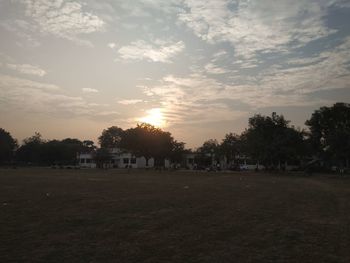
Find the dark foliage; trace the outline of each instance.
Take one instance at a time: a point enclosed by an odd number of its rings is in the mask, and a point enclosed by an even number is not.
[[[14,154],[14,152],[17,147],[17,141],[12,137],[10,133],[5,130],[1,128],[0,129],[0,164],[3,163],[8,163],[12,161]]]
[[[289,126],[289,121],[284,119],[283,115],[277,115],[276,113],[272,113],[271,117],[269,116],[255,115],[249,119],[249,126],[242,136],[244,144],[243,147],[246,155],[258,160],[266,167],[276,167],[288,161],[294,162],[301,159],[305,152],[304,132],[297,130],[292,126]]]
[[[322,107],[314,112],[309,120],[307,120],[305,124],[309,126],[310,132],[309,140],[313,151],[319,158],[325,161],[328,165],[349,166],[350,152],[350,104],[342,103],[337,103],[330,107]]]
[[[17,154],[17,160],[24,164],[41,165],[72,165],[76,164],[76,159],[77,153],[90,149],[94,148],[93,144],[89,143],[88,142],[88,146],[79,140],[77,139],[67,138],[61,141],[57,140],[53,140],[47,141],[43,140],[40,133],[36,133],[31,137],[25,139],[23,145],[18,149]]]
[[[182,146],[179,143],[175,142],[173,138],[169,132],[162,131],[162,130],[151,125],[143,123],[144,124],[139,124],[134,128],[127,129],[124,133],[121,141],[120,142],[120,147],[125,150],[129,151],[133,154],[138,157],[145,157],[147,167],[150,158],[155,158],[155,164],[159,166],[163,166],[165,158],[172,158],[170,157],[178,158],[177,154],[181,149]],[[176,148],[176,152],[172,150]]]
[[[116,126],[112,126],[104,130],[103,131],[101,135],[98,139],[99,143],[101,146],[101,148],[118,148],[120,147],[120,143],[124,133],[123,129],[120,128]]]

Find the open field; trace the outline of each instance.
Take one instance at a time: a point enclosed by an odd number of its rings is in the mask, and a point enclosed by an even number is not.
[[[300,176],[245,173],[168,172],[141,171],[93,170],[57,170],[33,168],[32,169],[0,170],[0,262],[185,262],[350,262],[350,179],[331,176],[316,176],[308,178]]]

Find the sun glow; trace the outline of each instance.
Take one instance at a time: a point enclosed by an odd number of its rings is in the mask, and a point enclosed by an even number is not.
[[[147,111],[147,115],[144,117],[139,119],[139,121],[150,124],[157,127],[163,127],[165,126],[165,122],[164,117],[162,111],[162,109],[158,108],[154,108]]]

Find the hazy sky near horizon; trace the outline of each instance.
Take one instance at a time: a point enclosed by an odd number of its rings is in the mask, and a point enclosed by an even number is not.
[[[128,128],[143,120],[163,119],[158,121],[179,140],[186,142],[188,147],[199,146],[205,139],[214,138],[221,140],[227,132],[241,132],[247,125],[248,118],[256,113],[269,114],[273,111],[282,114],[296,126],[302,126],[314,110],[324,105],[331,105],[336,102],[350,102],[350,1],[346,0],[255,0],[142,0],[71,1],[61,0],[0,0],[0,126],[20,140],[38,131],[47,139],[71,137],[96,140],[103,129],[113,125]]]

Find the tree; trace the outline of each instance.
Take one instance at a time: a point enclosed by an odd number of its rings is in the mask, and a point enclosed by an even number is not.
[[[225,156],[227,164],[228,164],[233,161],[235,161],[236,157],[240,154],[241,150],[241,143],[240,136],[236,134],[230,133],[228,134],[226,134],[225,137],[220,145],[220,152],[221,152],[223,156]]]
[[[82,151],[87,152],[92,152],[96,150],[97,148],[94,144],[94,142],[90,140],[84,140],[82,143],[83,149],[82,147]]]
[[[197,158],[199,163],[206,166],[215,164],[214,163],[214,161],[215,157],[218,161],[218,159],[221,155],[219,145],[216,139],[210,139],[206,141],[205,141],[202,146],[197,149],[197,153],[200,155]]]
[[[135,128],[131,128],[124,131],[122,139],[120,142],[120,147],[125,150],[130,151],[134,155],[138,157],[144,157],[146,160],[146,167],[149,163],[149,160],[153,157],[155,160],[155,165],[164,165],[164,159],[170,157],[174,146],[174,140],[169,132],[165,132],[160,129],[153,126],[149,124],[144,123],[138,124]]]
[[[22,162],[39,164],[42,163],[42,157],[41,159],[42,153],[42,146],[45,142],[42,138],[41,134],[37,132],[36,131],[34,135],[23,140],[23,144],[22,145],[17,151],[17,156],[18,160],[22,161]]]
[[[97,149],[95,154],[94,157],[96,163],[98,168],[103,168],[104,166],[104,164],[109,163],[112,159],[112,157],[108,149],[104,148],[99,148],[101,149]]]
[[[309,120],[305,123],[310,129],[309,139],[313,150],[316,155],[329,165],[333,163],[339,166],[345,166],[349,167],[350,149],[350,104],[344,103],[337,103],[330,107],[322,107],[314,112]]]
[[[172,163],[177,163],[177,164],[181,163],[183,156],[184,153],[186,152],[185,147],[185,143],[176,141],[177,140],[173,140],[172,144],[172,149],[170,155],[170,159]]]
[[[104,130],[103,131],[101,135],[98,139],[99,143],[101,146],[101,148],[119,148],[122,137],[124,132],[123,129],[120,128],[116,126],[112,126]]]
[[[284,119],[283,115],[277,115],[275,112],[270,116],[255,115],[249,119],[249,127],[243,134],[246,145],[246,152],[248,155],[262,163],[265,167],[270,168],[278,166],[281,167],[282,163],[300,158],[304,151],[303,147],[304,143],[303,137],[303,133],[290,126],[288,121]]]
[[[61,162],[67,164],[75,164],[76,162],[76,158],[78,153],[82,151],[84,147],[83,148],[83,143],[78,139],[67,138],[59,142],[59,144],[61,153]]]
[[[18,159],[23,162],[28,163],[39,165],[50,165],[61,164],[72,165],[76,163],[77,153],[82,151],[84,147],[83,143],[77,139],[68,138],[61,140],[53,140],[47,141],[43,140],[40,133],[36,133],[30,137],[25,139],[22,146],[18,149],[17,154]]]
[[[5,130],[1,128],[0,129],[0,163],[10,162],[12,160],[14,151],[17,147],[17,141],[12,137],[10,133]]]

